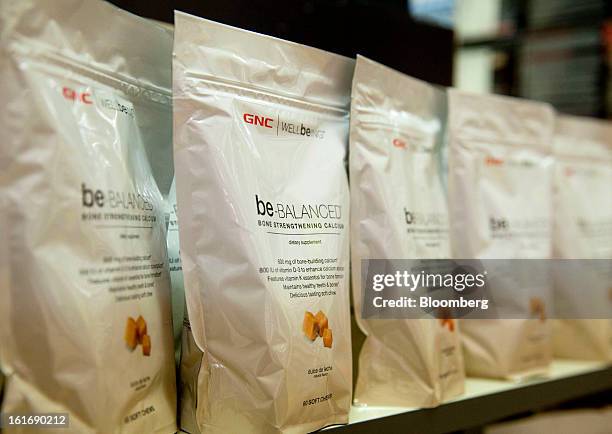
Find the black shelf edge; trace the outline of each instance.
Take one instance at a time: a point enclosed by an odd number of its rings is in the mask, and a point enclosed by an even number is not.
[[[447,403],[435,408],[413,410],[388,416],[355,422],[348,425],[336,426],[328,430],[335,432],[362,433],[382,432],[387,433],[442,433],[463,430],[491,423],[515,415],[556,405],[568,401],[612,389],[612,365],[588,372],[521,385],[497,392],[463,398]]]

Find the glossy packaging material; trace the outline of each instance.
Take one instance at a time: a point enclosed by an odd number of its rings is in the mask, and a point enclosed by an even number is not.
[[[167,240],[169,265],[172,289],[172,303],[175,344],[175,355],[178,366],[179,386],[179,407],[185,409],[180,416],[181,424],[185,427],[197,427],[194,411],[197,397],[198,375],[202,361],[203,353],[194,341],[193,334],[187,313],[184,286],[184,281],[180,251],[177,208],[176,187],[175,179],[172,184],[168,198],[169,219]]]
[[[170,145],[171,114],[170,79],[171,34],[152,23],[119,10],[104,2],[75,0],[0,2],[0,100],[5,104],[0,119],[3,141],[0,151],[0,364],[6,378],[1,413],[68,413],[70,426],[61,432],[86,433],[174,433],[176,429],[176,401],[169,286],[165,242],[164,204],[147,157]],[[21,426],[9,432],[40,432],[35,427]]]
[[[560,259],[611,259],[612,255],[612,128],[611,122],[577,117],[559,116],[556,123],[554,188],[554,204],[555,212],[553,246],[554,257]],[[588,273],[588,283],[581,276],[573,276],[570,269],[560,267],[555,269],[554,295],[560,319],[553,322],[554,354],[559,357],[596,360],[612,360],[612,319],[571,319],[578,316],[585,317],[578,312],[570,312],[574,309],[587,309],[590,313],[606,308],[608,315],[612,308],[609,277],[596,272]],[[598,318],[605,318],[605,310]]]
[[[349,92],[354,62],[341,56],[215,23],[176,12],[174,58],[174,143],[180,243],[188,313],[195,346],[203,352],[200,363],[189,357],[190,366],[181,366],[185,388],[197,396],[182,395],[181,426],[189,432],[309,432],[327,425],[347,422],[351,398],[351,357],[348,279],[349,267],[349,196],[345,162],[347,148]]]
[[[507,97],[478,95],[449,90],[449,207],[451,219],[451,242],[453,259],[545,259],[551,256],[552,159],[551,154],[554,112],[549,105]],[[517,379],[546,372],[551,359],[552,351],[548,321],[544,319],[531,319],[530,305],[518,306],[524,310],[524,319],[477,320],[473,319],[460,322],[467,375]],[[545,295],[542,300],[546,309],[550,309],[550,286],[538,287],[525,276],[511,276],[521,285],[534,285],[533,290]],[[506,294],[499,293],[499,288],[491,288],[495,297],[512,297],[512,284]]]
[[[445,323],[436,319],[364,319],[361,315],[361,259],[437,259],[450,257],[448,213],[441,174],[441,153],[446,117],[446,99],[443,91],[360,56],[357,61],[352,90],[350,145],[352,279],[354,305],[357,323],[367,336],[359,356],[359,367],[354,401],[358,404],[371,405],[431,407],[463,392],[465,376],[458,332],[453,320]],[[419,217],[407,219],[407,215]]]
[[[186,311],[184,289],[184,283],[180,253],[178,229],[176,194],[176,187],[174,179],[167,198],[168,228],[167,239],[168,259],[172,292],[172,310],[175,358],[177,365],[180,363],[182,340],[182,332],[186,315]]]

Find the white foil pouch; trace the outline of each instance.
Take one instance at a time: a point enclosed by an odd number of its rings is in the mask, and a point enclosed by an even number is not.
[[[186,311],[184,289],[184,283],[180,253],[178,229],[177,207],[176,194],[176,185],[173,179],[167,199],[168,225],[167,242],[170,277],[172,292],[172,310],[175,358],[178,367],[180,362],[182,342],[182,332],[186,315]]]
[[[164,29],[103,2],[75,0],[0,2],[0,98],[5,106],[0,119],[3,143],[0,149],[0,220],[2,227],[0,290],[0,366],[6,377],[2,414],[66,413],[70,427],[62,432],[89,433],[173,433],[176,429],[176,401],[169,285],[165,240],[164,204],[147,155],[169,146],[171,126],[170,61],[172,34]],[[21,425],[10,432],[39,432],[35,427]]]
[[[449,208],[451,219],[451,243],[453,259],[549,259],[551,254],[552,159],[551,155],[554,114],[550,105],[507,97],[470,94],[450,89],[449,95]],[[539,319],[530,319],[529,303],[523,306],[525,319],[473,319],[460,321],[467,375],[516,379],[546,372],[552,352],[548,321]],[[547,309],[546,302],[549,297],[544,297],[543,304]]]
[[[199,368],[181,371],[197,373],[198,379],[182,378],[184,384],[197,384],[191,409],[182,408],[182,414],[195,412],[193,427],[180,423],[188,432],[309,432],[331,424],[346,423],[351,399],[351,352],[348,279],[349,267],[348,234],[349,193],[344,162],[347,150],[349,93],[354,61],[323,51],[215,23],[176,12],[174,58],[174,143],[180,243],[188,312],[195,344],[204,353]]]
[[[192,427],[197,425],[194,411],[197,398],[197,386],[198,374],[202,360],[203,352],[198,347],[194,340],[187,312],[184,288],[184,282],[180,252],[176,192],[176,182],[173,180],[168,198],[168,206],[169,218],[167,242],[168,248],[168,256],[172,289],[172,306],[175,346],[175,356],[178,368],[179,386],[179,403],[181,424],[187,427]]]
[[[359,367],[354,400],[356,404],[383,406],[405,406],[432,407],[463,392],[465,376],[458,332],[454,320],[442,322],[436,319],[366,319],[362,317],[361,259],[441,259],[450,257],[448,213],[441,171],[441,154],[446,118],[445,92],[360,56],[357,60],[352,91],[350,142],[351,216],[353,296],[357,323],[367,336],[359,356]]]
[[[555,212],[553,246],[554,257],[558,259],[612,259],[612,142],[612,124],[607,121],[568,116],[558,116],[556,123],[554,188],[554,202]],[[555,303],[562,311],[553,323],[554,354],[558,357],[608,361],[612,360],[612,321],[608,319],[572,319],[586,317],[590,314],[598,318],[605,318],[612,308],[612,295],[608,276],[596,272],[584,274],[572,275],[572,267],[555,267]],[[576,308],[584,311],[571,312]]]

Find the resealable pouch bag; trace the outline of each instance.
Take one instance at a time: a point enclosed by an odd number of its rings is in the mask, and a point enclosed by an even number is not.
[[[182,408],[183,419],[194,423],[180,423],[187,432],[309,432],[331,424],[346,423],[351,400],[351,352],[348,279],[349,267],[349,196],[345,162],[347,149],[349,93],[354,61],[319,50],[223,25],[177,12],[175,18],[174,73],[174,144],[180,244],[188,314],[194,342],[203,353],[200,364],[180,371],[197,375],[197,379],[182,377],[181,382],[198,386],[190,408]]]
[[[360,352],[354,402],[361,405],[431,407],[464,392],[464,370],[458,331],[454,320],[442,321],[435,319],[393,319],[363,318],[362,313],[362,259],[446,259],[450,257],[448,212],[441,171],[441,155],[446,119],[446,97],[443,91],[363,57],[357,59],[352,91],[349,165],[351,184],[351,207],[352,283],[356,322],[367,337]]]
[[[554,114],[550,105],[507,97],[471,94],[451,89],[449,95],[449,209],[451,224],[451,250],[454,259],[549,259],[551,254],[552,159],[551,155]],[[550,280],[531,279],[529,275],[518,273],[507,277],[516,281],[502,288],[488,287],[494,299],[511,300],[519,290],[535,294],[540,303],[539,315],[535,316],[528,298],[521,298],[515,319],[469,319],[460,322],[467,375],[517,379],[546,372],[552,353],[549,325],[545,313],[550,307]],[[511,266],[499,262],[501,269],[514,270]]]
[[[166,200],[168,217],[167,240],[168,259],[172,298],[172,315],[175,355],[175,360],[178,366],[180,362],[182,342],[182,333],[186,312],[184,289],[184,283],[180,253],[177,212],[176,189],[175,181],[173,179],[168,196]]]
[[[176,183],[174,179],[167,199],[169,216],[167,242],[168,248],[168,257],[172,290],[172,307],[173,327],[178,377],[179,407],[182,411],[178,414],[182,425],[189,427],[196,425],[194,409],[197,398],[197,387],[198,373],[202,360],[203,352],[198,347],[194,340],[187,312],[184,288],[184,282],[180,252],[177,211],[176,188]]]
[[[609,315],[612,308],[612,298],[609,269],[602,270],[598,260],[612,259],[612,124],[606,121],[570,116],[557,116],[555,138],[554,201],[555,213],[553,239],[553,251],[555,259],[559,260],[560,266],[555,268],[554,295],[558,319],[553,322],[553,340],[555,357],[612,361],[612,322]],[[583,261],[578,274],[571,263],[563,267],[564,261],[579,260],[594,260],[593,264]],[[595,268],[583,270],[583,266]]]
[[[169,148],[171,141],[171,33],[152,23],[102,2],[75,0],[0,2],[0,98],[5,106],[0,118],[3,141],[0,151],[0,220],[2,228],[0,286],[0,365],[6,377],[2,414],[66,413],[69,428],[60,432],[89,433],[174,433],[176,429],[176,400],[164,203],[151,167],[150,156]],[[9,432],[39,432],[35,427],[21,425]],[[163,176],[171,181],[172,173]]]

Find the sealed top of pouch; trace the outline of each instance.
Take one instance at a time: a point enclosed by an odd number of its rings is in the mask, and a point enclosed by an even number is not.
[[[358,54],[358,61],[356,65],[356,72],[358,69],[360,79],[353,82],[353,103],[358,110],[364,107],[374,107],[380,112],[385,112],[386,116],[403,112],[408,113],[412,116],[424,119],[439,119],[440,112],[445,110],[445,101],[443,93],[433,85],[407,75],[362,56]]]
[[[145,92],[139,87],[145,84],[153,89],[162,88],[160,94],[147,95],[150,99],[161,98],[169,99],[168,92],[171,87],[171,57],[165,54],[172,52],[172,31],[159,25],[154,25],[151,21],[123,11],[103,1],[77,0],[22,0],[0,2],[0,37],[24,41],[32,55],[43,53],[53,53],[100,70],[109,71],[130,83],[134,79],[138,80],[138,86],[126,88],[126,93]],[[138,59],[138,61],[125,61],[125,59]]]
[[[555,153],[558,155],[581,158],[590,158],[601,160],[612,161],[612,122],[597,119],[573,116],[563,115],[557,117],[556,124]]]
[[[347,109],[350,102],[350,96],[346,90],[350,88],[354,65],[354,60],[333,53],[218,23],[176,11],[175,16],[175,58],[180,60],[189,59],[189,65],[179,63],[178,67],[190,72],[202,80],[211,77],[217,82],[224,82],[228,85],[237,84],[244,88],[263,93],[269,92],[276,96],[301,100],[309,103]]]
[[[449,130],[452,135],[472,139],[497,143],[505,143],[538,148],[542,151],[550,152],[552,147],[552,129],[547,127],[554,123],[554,111],[549,104],[511,97],[495,95],[482,95],[464,92],[449,88]]]

